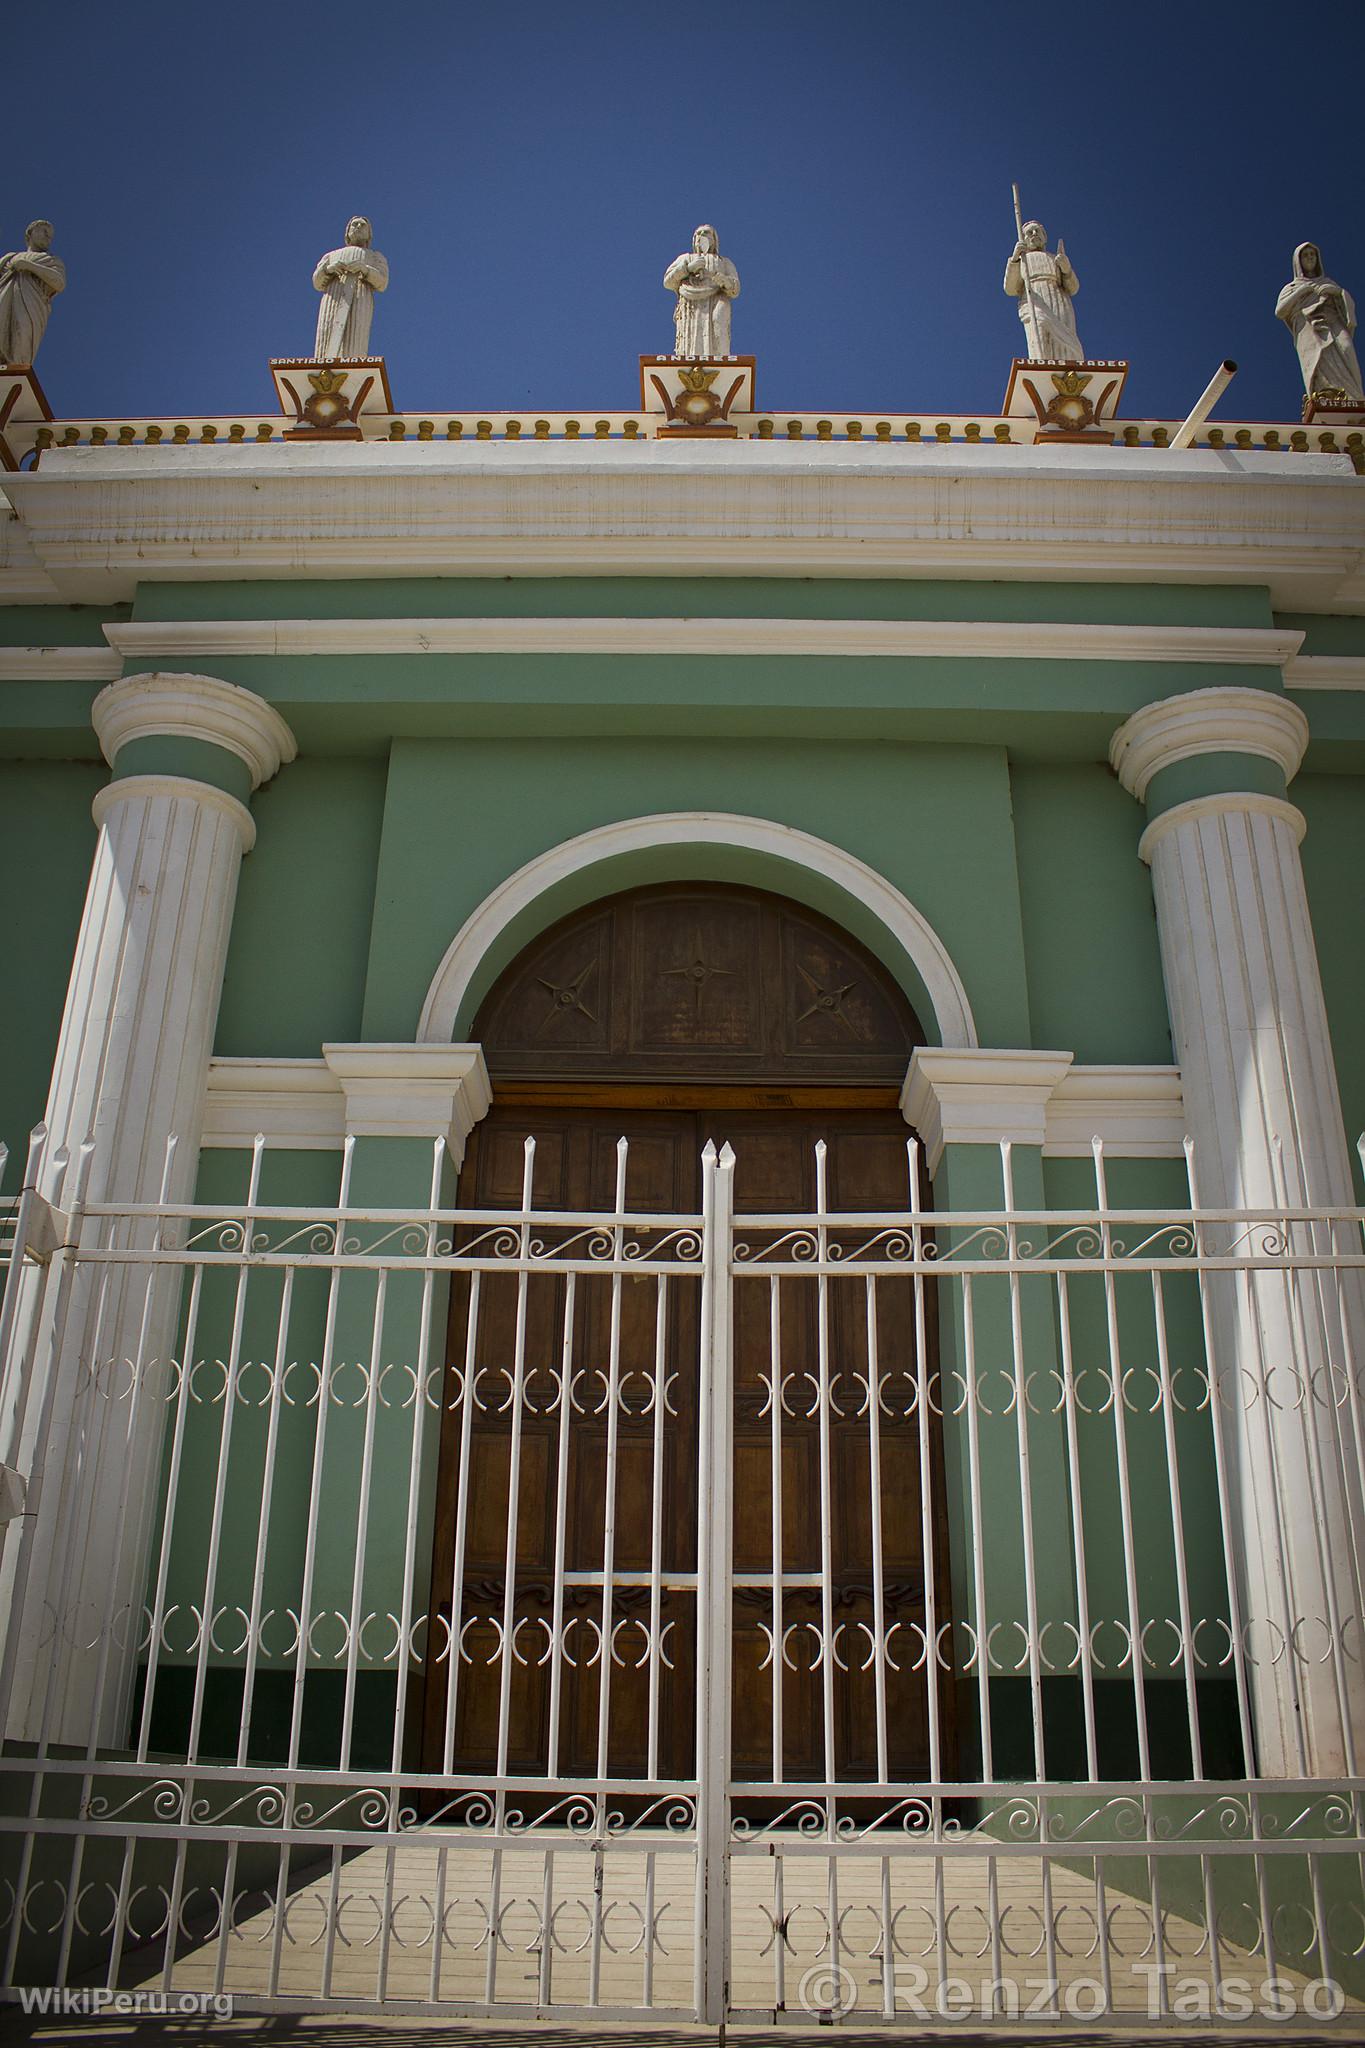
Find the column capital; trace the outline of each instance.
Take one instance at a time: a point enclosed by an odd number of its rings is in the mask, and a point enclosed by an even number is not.
[[[1073,1064],[1074,1054],[1060,1051],[919,1048],[914,1051],[901,1096],[902,1113],[924,1141],[930,1174],[935,1173],[946,1143],[998,1144],[1002,1139],[1041,1148],[1044,1142],[1048,1103]]]
[[[345,1128],[348,1135],[435,1139],[445,1135],[454,1162],[460,1164],[470,1129],[485,1115],[491,1103],[491,1090],[481,1047],[476,1044],[330,1043],[322,1045],[323,1057],[345,1096]]]
[[[138,740],[167,737],[212,744],[239,758],[247,767],[253,789],[269,779],[297,754],[296,741],[287,723],[269,703],[247,688],[205,675],[156,671],[127,676],[106,686],[93,701],[92,720],[105,758],[112,767],[119,750]]]
[[[1299,705],[1270,691],[1230,686],[1186,692],[1142,707],[1119,728],[1110,744],[1110,760],[1124,787],[1141,802],[1154,776],[1176,763],[1197,756],[1220,753],[1263,756],[1279,767],[1288,783],[1298,770],[1309,738],[1308,720]]]

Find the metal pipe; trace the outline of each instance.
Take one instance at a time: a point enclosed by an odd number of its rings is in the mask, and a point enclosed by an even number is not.
[[[1198,431],[1229,384],[1237,369],[1237,363],[1229,359],[1222,363],[1186,420],[1169,442],[1169,447],[1174,450],[1191,446]]]

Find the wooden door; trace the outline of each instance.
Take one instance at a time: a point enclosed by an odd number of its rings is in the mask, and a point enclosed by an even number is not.
[[[468,1280],[457,1283],[450,1312],[450,1370],[457,1389],[446,1408],[437,1488],[431,1638],[439,1646],[424,1698],[426,1769],[495,1769],[504,1678],[498,1643],[505,1607],[513,1420],[509,1404],[519,1308],[524,1320],[524,1397],[518,1462],[515,1614],[519,1627],[509,1698],[507,1770],[565,1776],[629,1776],[690,1774],[694,1706],[695,1592],[666,1586],[662,1600],[655,1750],[651,1758],[649,1584],[656,1528],[665,1580],[696,1573],[698,1279],[672,1278],[665,1293],[661,1372],[658,1281],[654,1276],[631,1277],[615,1288],[608,1274],[578,1275],[571,1307],[564,1277],[538,1272],[521,1302],[515,1276],[484,1277],[475,1303]],[[519,1207],[527,1132],[536,1138],[535,1206],[598,1211],[614,1209],[618,1139],[630,1141],[626,1204],[638,1211],[692,1212],[697,1199],[697,1121],[691,1113],[524,1111],[496,1105],[474,1136],[460,1182],[460,1205],[469,1208]],[[458,1525],[463,1408],[457,1385],[472,1342],[482,1404],[471,1417],[465,1529]],[[604,1557],[610,1505],[615,1586],[610,1615],[612,1667],[606,1709],[602,1705]],[[557,1557],[564,1572],[562,1657],[557,1669],[550,1638]],[[612,1433],[607,1401],[614,1299],[618,1301],[616,1429]],[[561,1465],[559,1400],[567,1337],[573,1390]],[[452,1709],[447,1645],[452,1608],[457,1608],[461,1655]],[[665,1426],[656,1431],[652,1387],[661,1380],[666,1392]]]
[[[537,1273],[520,1302],[513,1275],[483,1281],[472,1316],[469,1282],[455,1287],[435,1519],[430,1664],[424,1704],[424,1768],[486,1771],[498,1765],[500,1717],[507,1730],[506,1769],[561,1777],[694,1774],[699,1282],[670,1281],[662,1308],[654,1281],[630,1279],[618,1292],[620,1398],[613,1441],[601,1395],[614,1300],[605,1274],[577,1285],[570,1312],[564,1278]],[[701,1202],[701,1150],[709,1139],[735,1147],[737,1212],[813,1209],[816,1140],[827,1141],[831,1205],[847,1210],[906,1205],[906,1131],[895,1101],[918,1027],[881,964],[806,909],[751,890],[671,886],[599,903],[543,935],[494,986],[476,1025],[493,1076],[495,1107],[473,1135],[459,1184],[462,1208],[519,1206],[526,1135],[536,1137],[535,1207],[609,1211],[614,1201],[617,1140],[629,1139],[628,1208],[693,1213]],[[876,1776],[874,1691],[861,1657],[840,1656],[831,1733],[808,1621],[820,1619],[818,1590],[786,1585],[781,1757],[773,1753],[771,1321],[762,1282],[736,1289],[733,1493],[735,1554],[733,1747],[738,1778],[796,1778]],[[859,1282],[831,1286],[829,1336],[844,1373],[829,1422],[822,1489],[820,1418],[798,1394],[815,1368],[820,1319],[813,1287],[784,1282],[780,1376],[787,1384],[780,1445],[783,1579],[806,1580],[821,1567],[821,1499],[828,1499],[831,1578],[844,1647],[862,1641],[871,1616],[871,1494],[867,1419],[853,1394],[868,1351],[865,1294]],[[892,1409],[880,1418],[881,1525],[887,1622],[900,1621],[903,1652],[925,1607],[924,1527],[918,1416]],[[924,1672],[887,1673],[893,1774],[913,1778],[928,1772]],[[517,1489],[515,1564],[516,1655],[507,1669],[498,1651],[506,1598],[512,1423],[507,1395],[520,1311],[526,1360]],[[878,1283],[878,1371],[913,1376],[915,1316],[908,1282]],[[940,1617],[948,1616],[937,1430],[927,1459]],[[613,1522],[612,1660],[603,1706],[603,1545]],[[566,1340],[579,1378],[565,1439],[554,1391]],[[556,1556],[564,1566],[564,1656],[549,1653]],[[482,1394],[464,1439],[460,1379],[470,1352]],[[652,1555],[664,1576],[659,1639],[647,1627]],[[439,1655],[453,1608],[460,1618],[459,1659]],[[659,1431],[649,1389],[662,1376],[669,1402]]]

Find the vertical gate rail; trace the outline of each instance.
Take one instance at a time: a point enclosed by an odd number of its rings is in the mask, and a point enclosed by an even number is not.
[[[1365,1470],[1365,1211],[1211,1211],[1188,1190],[1162,1207],[1123,1205],[1124,1166],[1095,1146],[1092,1199],[1062,1211],[1019,1207],[1008,1145],[995,1207],[929,1212],[911,1139],[902,1206],[840,1210],[821,1148],[812,1211],[735,1215],[736,1157],[707,1148],[700,1214],[632,1209],[624,1141],[610,1209],[539,1207],[532,1141],[516,1207],[442,1208],[439,1146],[427,1201],[404,1209],[355,1202],[349,1143],[333,1202],[279,1202],[291,1168],[258,1140],[230,1203],[89,1203],[89,1148],[38,1187],[39,1133],[17,1205],[0,1333],[0,1459],[18,1511],[5,1524],[0,1795],[0,1990],[62,1983],[230,1992],[246,2005],[560,2015],[1006,2023],[1026,2014],[1100,2024],[1349,2020],[1365,2006],[1365,1562],[1353,1513]],[[82,1473],[134,1438],[146,1411],[162,1418],[158,1494],[135,1607],[93,1617],[83,1593]],[[1269,1571],[1289,1531],[1318,1530],[1318,1580]],[[1270,1759],[1268,1729],[1296,1701],[1305,1732]],[[433,1583],[433,1517],[450,1509],[450,1555]],[[116,1540],[143,1520],[125,1482]],[[179,1318],[165,1337],[154,1308],[174,1286]]]

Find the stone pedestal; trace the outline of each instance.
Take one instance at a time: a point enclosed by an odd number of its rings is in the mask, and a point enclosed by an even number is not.
[[[1012,364],[1002,408],[1004,417],[1031,420],[1036,424],[1035,444],[1057,441],[1108,444],[1113,441],[1113,426],[1129,367],[1125,360],[1109,360],[1062,363],[1016,359]]]
[[[296,751],[287,725],[269,705],[249,691],[208,677],[154,673],[111,683],[94,702],[94,723],[115,777],[94,802],[98,838],[46,1108],[52,1151],[94,1142],[89,1198],[122,1204],[192,1200],[205,1090],[240,864],[255,835],[245,798]],[[62,1329],[39,1334],[37,1367],[57,1381],[48,1443],[23,1446],[23,1466],[40,1468],[40,1505],[25,1562],[19,1685],[7,1734],[83,1742],[122,1742],[136,1663],[136,1638],[178,1309],[180,1273],[143,1266],[87,1268],[78,1273]],[[121,1218],[104,1227],[100,1241],[151,1243],[151,1223]],[[63,1191],[54,1176],[41,1192],[59,1202]]]
[[[1143,708],[1116,735],[1110,756],[1127,789],[1147,803],[1151,819],[1139,850],[1151,866],[1165,979],[1202,1207],[1264,1210],[1352,1204],[1352,1182],[1323,994],[1298,849],[1305,821],[1282,794],[1307,744],[1307,723],[1297,706],[1270,692],[1230,688],[1195,692]],[[1361,1661],[1361,1572],[1365,1562],[1365,1512],[1353,1377],[1365,1359],[1365,1318],[1358,1274],[1275,1271],[1213,1275],[1207,1281],[1220,1421],[1229,1462],[1234,1528],[1228,1563],[1240,1607],[1259,1772],[1268,1776],[1323,1775],[1356,1770],[1365,1751],[1365,1681]],[[1332,1250],[1333,1226],[1294,1224],[1287,1231],[1292,1250],[1310,1253]],[[1204,1250],[1226,1249],[1237,1230],[1209,1225]]]
[[[52,410],[31,366],[0,364],[0,469],[13,472],[19,469],[20,461],[4,435],[7,425],[31,424],[36,421],[50,423],[53,418]]]
[[[335,362],[312,359],[271,359],[270,368],[281,410],[294,423],[285,429],[285,439],[363,439],[363,421],[385,418],[394,411],[384,358],[369,358]]]
[[[731,416],[753,413],[756,359],[751,355],[692,359],[676,357],[641,356],[641,408],[650,419],[656,437],[708,435],[735,439],[738,429]]]

